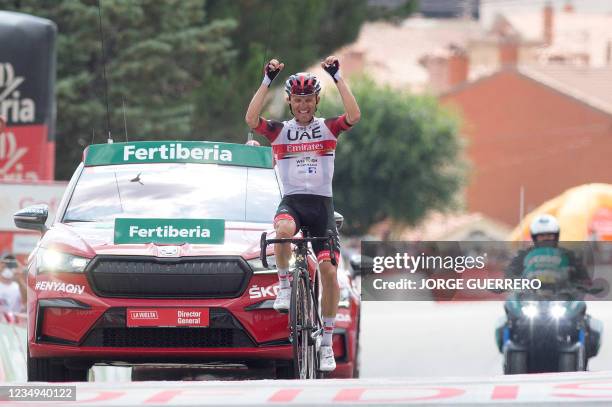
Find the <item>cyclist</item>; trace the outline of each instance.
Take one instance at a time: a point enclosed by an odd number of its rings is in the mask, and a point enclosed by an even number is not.
[[[285,65],[274,58],[264,66],[264,75],[262,83],[249,104],[245,119],[250,128],[266,137],[271,143],[278,173],[282,188],[283,197],[278,207],[274,221],[274,226],[277,238],[292,238],[302,226],[307,226],[312,236],[325,236],[330,229],[339,249],[339,242],[334,217],[332,194],[332,182],[336,142],[341,132],[348,130],[360,120],[360,109],[348,86],[341,76],[339,59],[330,55],[320,65],[334,79],[345,109],[344,115],[326,119],[315,117],[321,86],[317,77],[310,73],[301,72],[290,76],[285,83],[286,101],[293,116],[291,120],[281,122],[262,118],[260,114],[270,85]],[[339,297],[336,269],[330,262],[330,249],[327,244],[314,243],[313,248],[320,266],[322,289],[322,312],[324,328],[320,351],[320,371],[332,371],[336,367],[332,347],[332,338]],[[275,252],[280,288],[273,307],[280,312],[287,312],[290,301],[289,263],[291,249],[289,244],[276,244]],[[338,251],[335,258],[340,259]]]

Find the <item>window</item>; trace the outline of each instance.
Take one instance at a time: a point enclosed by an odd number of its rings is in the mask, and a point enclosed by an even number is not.
[[[281,197],[279,186],[274,171],[270,169],[239,167],[209,164],[158,164],[85,167],[78,181],[62,222],[84,221],[89,222],[110,222],[116,217],[173,218],[218,218],[230,221],[271,222]]]

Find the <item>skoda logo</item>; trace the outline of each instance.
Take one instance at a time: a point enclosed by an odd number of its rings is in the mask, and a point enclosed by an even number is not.
[[[177,246],[162,246],[158,248],[158,252],[159,256],[164,257],[173,257],[178,255],[179,251],[179,247]]]

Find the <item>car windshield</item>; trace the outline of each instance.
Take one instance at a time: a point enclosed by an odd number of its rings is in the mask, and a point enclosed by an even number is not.
[[[269,169],[217,165],[213,164],[164,163],[158,164],[85,167],[77,183],[62,222],[109,222],[118,217],[167,218],[193,218],[224,219],[228,221],[271,222],[281,197],[278,183],[274,171]]]

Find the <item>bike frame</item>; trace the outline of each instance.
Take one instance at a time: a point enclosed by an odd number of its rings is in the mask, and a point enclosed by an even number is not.
[[[322,319],[319,308],[319,299],[313,281],[310,277],[307,261],[309,250],[308,244],[314,242],[321,241],[329,243],[331,262],[333,265],[337,265],[335,254],[336,250],[336,245],[331,231],[328,231],[328,237],[309,237],[307,231],[303,231],[304,238],[291,238],[267,239],[266,232],[262,233],[260,245],[260,258],[264,267],[268,267],[266,256],[266,249],[269,244],[290,243],[295,246],[294,251],[296,261],[294,270],[292,274],[292,293],[294,289],[297,291],[297,286],[302,278],[305,284],[307,296],[306,300],[311,304],[314,310],[315,319],[310,325],[299,325],[296,323],[297,317],[292,310],[297,310],[297,304],[293,304],[295,296],[292,294],[289,322],[289,340],[294,346],[294,367],[297,377],[301,375],[301,366],[298,359],[298,352],[296,349],[300,331],[306,331],[308,338],[308,346],[314,346],[314,357],[316,366],[318,359],[319,343],[318,338],[323,334],[323,326]],[[314,373],[316,375],[317,368]]]

